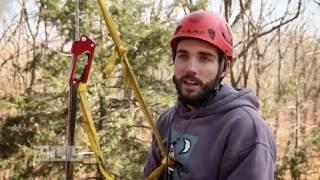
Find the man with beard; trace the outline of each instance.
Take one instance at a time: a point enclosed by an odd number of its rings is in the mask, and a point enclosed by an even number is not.
[[[167,168],[161,175],[160,179],[216,180],[274,180],[274,175],[276,155],[276,147],[271,133],[258,112],[258,100],[251,89],[236,89],[226,84],[221,84],[221,80],[225,77],[227,69],[233,59],[232,36],[230,27],[223,18],[211,11],[197,11],[189,14],[183,18],[177,27],[170,44],[173,52],[174,68],[173,81],[177,89],[178,99],[176,106],[169,109],[162,113],[157,121],[157,128],[165,145],[168,156],[175,164],[169,165],[168,160],[163,160],[158,145],[153,137],[151,150],[145,165],[144,174],[146,179],[157,179],[149,177],[161,164],[165,164]]]

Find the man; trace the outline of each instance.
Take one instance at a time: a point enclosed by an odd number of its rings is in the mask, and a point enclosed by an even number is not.
[[[235,89],[228,85],[222,85],[221,80],[226,74],[226,70],[233,58],[232,39],[231,30],[224,19],[211,11],[199,11],[191,13],[183,18],[177,28],[171,40],[174,63],[174,74],[173,81],[176,87],[178,95],[178,101],[176,106],[162,113],[157,121],[157,127],[161,137],[167,148],[168,156],[174,160],[174,165],[168,167],[162,174],[160,179],[216,180],[272,180],[274,176],[276,153],[276,147],[270,131],[257,111],[259,102],[251,89]],[[159,147],[153,138],[152,147],[145,166],[145,177],[149,176],[161,163],[162,159]]]

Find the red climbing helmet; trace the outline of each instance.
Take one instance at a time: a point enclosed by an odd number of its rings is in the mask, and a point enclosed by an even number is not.
[[[184,17],[180,22],[176,29],[175,33],[172,38],[170,44],[175,56],[175,50],[176,50],[179,39],[184,38],[194,38],[198,39],[203,40],[213,45],[222,51],[226,56],[231,64],[233,57],[233,50],[232,45],[233,41],[230,27],[229,26],[225,19],[220,16],[212,11],[197,11],[189,14]]]

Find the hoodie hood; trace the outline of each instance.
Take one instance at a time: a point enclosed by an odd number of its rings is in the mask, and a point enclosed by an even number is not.
[[[236,89],[227,84],[223,84],[225,85],[222,85],[216,96],[215,96],[210,100],[209,101],[206,106],[196,110],[190,110],[184,106],[180,101],[177,106],[178,110],[177,112],[179,116],[181,116],[186,119],[195,118],[199,118],[207,116],[213,114],[217,114],[221,113],[228,112],[236,108],[244,106],[248,106],[256,110],[258,109],[258,101],[256,96],[252,89],[247,88],[243,89]]]

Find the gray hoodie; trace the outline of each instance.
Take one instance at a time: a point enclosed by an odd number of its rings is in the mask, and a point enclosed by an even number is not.
[[[163,174],[162,179],[170,174],[168,179],[203,180],[270,180],[274,179],[274,175],[276,156],[276,149],[273,137],[265,123],[257,111],[258,107],[257,99],[252,90],[248,89],[235,89],[228,85],[223,85],[217,95],[209,101],[205,107],[195,111],[191,111],[180,104],[163,112],[157,121],[157,128],[170,156],[175,158],[177,164],[172,168],[173,170]],[[159,166],[162,159],[158,145],[153,136],[152,147],[145,165],[144,174],[146,178],[153,170]]]

